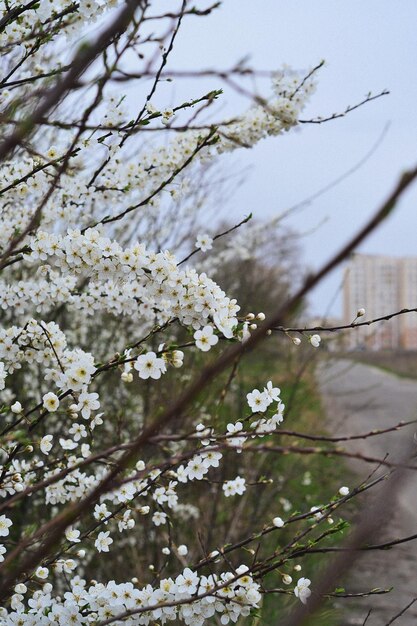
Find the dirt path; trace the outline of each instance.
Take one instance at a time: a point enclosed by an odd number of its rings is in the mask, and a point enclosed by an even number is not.
[[[328,421],[328,430],[334,435],[363,433],[376,429],[384,429],[406,420],[417,418],[417,381],[397,377],[373,367],[344,360],[328,360],[319,366],[318,377]],[[362,625],[369,610],[373,609],[365,626],[384,626],[411,601],[417,597],[417,540],[387,551],[367,552],[358,560],[346,586],[351,591],[359,592],[365,589],[395,587],[389,594],[347,601],[343,605],[344,621],[339,626]],[[417,472],[412,474],[397,497],[396,507],[389,526],[382,528],[380,536],[375,540],[388,540],[417,533]],[[390,459],[398,458],[407,443],[411,441],[417,430],[417,423],[397,432],[349,443],[345,447],[363,454],[383,458],[388,454]],[[394,621],[395,626],[417,626],[417,600],[404,615]],[[355,460],[349,464],[360,480],[366,478],[374,467]]]

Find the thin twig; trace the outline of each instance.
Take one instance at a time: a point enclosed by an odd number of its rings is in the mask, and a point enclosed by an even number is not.
[[[244,224],[248,222],[253,218],[252,213],[251,213],[240,222],[234,226],[221,233],[220,233],[213,237],[213,241],[214,241],[234,231]],[[194,250],[188,255],[179,262],[178,265],[180,265],[188,261],[189,259],[200,251],[201,250],[198,249]]]
[[[389,626],[395,622],[398,618],[405,614],[405,613],[417,600],[417,598],[415,598],[405,606],[402,610],[391,619],[385,626]]]

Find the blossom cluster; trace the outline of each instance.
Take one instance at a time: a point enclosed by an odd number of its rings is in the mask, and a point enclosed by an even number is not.
[[[8,257],[0,282],[0,411],[4,441],[0,450],[0,497],[5,499],[5,514],[0,515],[0,563],[18,543],[21,530],[29,536],[35,520],[39,526],[65,510],[68,503],[80,503],[102,483],[145,424],[161,407],[159,401],[153,406],[152,381],[161,379],[170,367],[183,367],[185,346],[201,358],[224,340],[244,340],[257,325],[239,317],[240,306],[207,272],[178,261],[182,237],[173,225],[181,221],[175,211],[206,166],[224,152],[250,147],[266,137],[282,134],[294,127],[314,87],[313,78],[282,71],[273,76],[271,98],[227,122],[176,132],[169,141],[152,143],[134,150],[133,139],[142,128],[158,129],[176,126],[179,108],[156,107],[157,90],[143,109],[138,127],[131,126],[132,112],[119,92],[113,94],[103,78],[99,104],[84,119],[89,129],[80,128],[78,117],[60,103],[0,169],[0,256]],[[188,549],[182,542],[180,520],[196,520],[200,514],[199,502],[187,503],[187,494],[203,484],[218,483],[218,493],[226,504],[245,494],[252,481],[245,477],[245,467],[230,469],[223,456],[242,452],[247,441],[271,435],[282,421],[284,409],[279,390],[270,380],[262,391],[255,389],[246,396],[252,414],[241,421],[219,424],[202,416],[187,415],[179,428],[157,433],[155,455],[145,462],[135,458],[82,518],[73,520],[57,542],[55,555],[44,555],[33,572],[26,572],[0,613],[0,624],[24,626],[97,624],[110,619],[119,624],[146,624],[179,620],[190,626],[199,626],[214,616],[223,624],[233,623],[261,604],[261,587],[244,564],[224,573],[203,573],[187,565]],[[16,83],[13,90],[2,89],[0,109],[16,125],[27,113],[34,80],[41,91],[48,86],[43,79],[65,72],[64,62],[72,53],[70,35],[84,35],[85,27],[119,4],[119,0],[41,0],[11,11],[8,3],[0,2],[5,24],[0,36],[6,72]],[[164,545],[157,554],[180,559],[182,572],[163,579],[151,562],[152,584],[145,585],[147,571],[127,582],[109,580],[105,569],[122,547],[147,542]],[[210,252],[216,237],[206,234],[206,224],[192,251]],[[300,579],[294,592],[303,603],[309,595],[308,579]],[[102,55],[90,72],[108,71],[111,56]],[[191,374],[179,371],[171,392],[176,394]],[[104,582],[89,578],[93,564],[99,562]],[[134,22],[128,46],[142,45]],[[89,89],[82,92],[86,112],[93,101]],[[250,256],[242,237],[234,248]],[[274,518],[272,531],[286,525],[282,518]],[[199,254],[216,268],[216,256]],[[200,208],[197,203],[188,210],[192,220]],[[18,505],[24,499],[28,512],[27,520]],[[114,66],[123,76],[123,64],[119,58]],[[186,334],[190,340],[183,345],[176,339]],[[187,423],[192,424],[189,434],[181,433]],[[138,58],[149,54],[145,45]],[[166,221],[165,209],[175,218]],[[129,27],[120,37],[130,37]],[[55,180],[60,163],[65,165]]]
[[[94,21],[107,9],[117,6],[119,0],[110,0],[105,3],[94,0],[82,0],[75,6],[71,0],[41,0],[22,12],[21,18],[6,25],[1,34],[0,41],[1,46],[23,45],[27,42],[28,48],[30,40],[44,32],[50,32],[51,22],[62,14],[69,14],[68,22],[61,19],[59,34],[66,32],[67,36],[78,31],[85,26],[85,22]],[[0,4],[0,11],[6,16],[10,9],[7,2],[3,0]]]
[[[235,124],[228,125],[222,132],[222,140],[219,151],[236,149],[236,143],[251,147],[267,136],[276,136],[288,130],[297,124],[299,115],[305,106],[310,96],[316,90],[315,80],[310,79],[303,82],[299,73],[290,73],[285,68],[276,72],[272,85],[274,96],[265,103],[253,107]]]
[[[30,242],[31,252],[24,256],[29,263],[50,263],[45,269],[48,279],[42,279],[40,283],[30,281],[9,285],[3,283],[0,298],[0,306],[4,309],[16,307],[19,312],[30,309],[34,306],[43,311],[48,310],[57,304],[65,302],[68,306],[94,316],[99,309],[117,316],[124,315],[142,322],[165,324],[170,319],[176,318],[184,325],[199,329],[206,326],[209,318],[224,336],[231,337],[237,322],[236,315],[239,309],[236,300],[228,298],[218,285],[205,274],[199,274],[191,268],[180,269],[174,256],[168,252],[151,253],[143,243],[124,249],[115,241],[103,236],[98,229],[89,229],[84,233],[74,230],[63,236],[39,230]],[[87,287],[82,292],[77,292],[77,278],[90,279]],[[56,269],[51,275],[48,270],[51,266]],[[210,339],[211,346],[215,340]]]
[[[61,595],[53,595],[53,586],[49,583],[44,584],[43,588],[30,595],[25,584],[18,585],[12,598],[10,611],[0,607],[0,618],[5,626],[28,625],[45,626],[56,624],[63,626],[89,624],[93,626],[113,617],[116,624],[139,625],[147,625],[159,620],[163,623],[178,619],[190,626],[201,626],[214,615],[218,616],[222,624],[235,623],[240,616],[247,616],[252,608],[258,608],[261,599],[260,586],[252,579],[247,566],[241,565],[233,572],[225,572],[220,575],[212,574],[200,576],[188,567],[174,579],[170,578],[162,579],[156,588],[149,585],[140,588],[133,582],[118,583],[111,581],[106,584],[94,582],[89,584],[77,575],[70,580],[70,589]],[[40,571],[40,578],[44,577]]]
[[[63,391],[71,390],[80,391],[87,387],[95,370],[94,359],[92,355],[79,348],[71,350],[67,348],[66,336],[55,322],[46,322],[29,319],[24,327],[13,326],[6,329],[0,328],[0,359],[3,375],[10,374],[21,368],[23,363],[38,363],[44,367],[46,381],[53,381],[57,388]]]
[[[283,420],[283,413],[285,409],[285,405],[280,398],[280,389],[273,386],[272,381],[269,381],[263,391],[261,392],[257,389],[255,389],[247,395],[247,401],[249,406],[255,414],[265,413],[272,404],[274,402],[278,402],[274,414],[267,418],[261,418],[252,422],[251,427],[256,430],[256,434],[268,433],[273,432]]]
[[[82,223],[86,225],[102,218],[116,216],[143,204],[140,220],[147,216],[146,205],[151,208],[150,220],[160,201],[160,194],[154,194],[169,181],[173,171],[181,172],[191,155],[195,154],[192,167],[209,161],[222,152],[252,146],[267,136],[279,134],[297,124],[298,117],[315,87],[313,78],[304,81],[301,74],[292,75],[290,83],[284,71],[273,81],[274,97],[263,106],[252,107],[232,124],[219,125],[215,134],[190,130],[179,134],[165,146],[152,147],[137,160],[117,158],[110,159],[98,176],[93,187],[89,182],[100,150],[106,152],[106,141],[113,153],[119,143],[109,140],[99,143],[92,139],[85,139],[74,155],[69,155],[69,170],[60,177],[60,184],[53,197],[46,202],[42,216],[42,227],[55,231],[57,220],[66,227]],[[0,173],[0,186],[2,190],[0,220],[0,249],[4,248],[16,232],[20,232],[33,216],[34,208],[44,196],[49,184],[54,161],[66,154],[66,141],[58,148],[50,148],[47,132],[41,143],[45,143],[44,156],[26,157],[3,164]],[[177,196],[179,187],[185,192],[189,184],[191,174],[185,169],[167,189]],[[207,250],[211,245],[210,238],[204,237],[196,245]],[[107,102],[120,113],[121,108],[113,103],[114,98],[109,97]],[[100,112],[105,124],[107,112]],[[35,11],[25,11],[24,16],[32,15]],[[119,132],[115,129],[115,139]]]

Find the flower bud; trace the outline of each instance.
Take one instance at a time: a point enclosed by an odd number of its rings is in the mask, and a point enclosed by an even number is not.
[[[213,558],[219,555],[219,552],[215,550],[215,551],[210,552],[209,557],[209,558]]]
[[[309,340],[312,346],[316,348],[319,347],[321,340],[321,339],[320,335],[316,334],[310,336]]]

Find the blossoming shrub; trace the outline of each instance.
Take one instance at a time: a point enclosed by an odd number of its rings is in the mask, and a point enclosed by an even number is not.
[[[186,262],[166,248],[166,240],[181,251],[187,234],[177,216],[194,214],[186,198],[207,165],[225,153],[292,130],[314,86],[313,75],[281,71],[273,75],[271,99],[256,103],[238,118],[197,128],[200,113],[220,96],[217,91],[169,109],[159,105],[158,83],[188,4],[176,8],[178,14],[154,16],[149,2],[128,3],[113,13],[118,2],[43,0],[25,5],[2,3],[1,44],[7,76],[1,95],[4,153],[0,174],[0,381],[1,427],[0,530],[1,624],[146,624],[176,620],[197,626],[212,618],[235,622],[261,606],[265,575],[282,567],[296,547],[295,542],[257,558],[257,542],[288,529],[288,525],[307,524],[307,533],[347,496],[299,515],[287,510],[265,510],[263,522],[230,544],[228,529],[215,530],[223,509],[238,518],[249,514],[238,501],[249,489],[261,488],[262,445],[269,445],[286,417],[280,391],[266,373],[260,388],[243,388],[235,414],[227,396],[235,374],[231,370],[220,388],[205,389],[176,416],[168,413],[191,378],[232,342],[244,342],[265,316],[247,311],[206,272],[196,270],[194,254]],[[143,60],[143,80],[155,81],[141,104],[125,102],[118,84],[132,72],[132,57]],[[199,254],[212,254],[213,237],[204,231],[187,247]],[[102,31],[130,9],[133,14],[103,42],[92,34],[95,27]],[[291,589],[303,603],[310,597],[309,580],[301,576]],[[177,130],[165,141],[142,141],[146,130]],[[84,72],[74,70],[88,50],[96,51]],[[198,535],[200,517],[204,517],[210,530],[204,538]],[[161,31],[157,38],[148,33],[153,21]],[[247,474],[247,457],[260,470]],[[76,52],[78,37],[88,41]],[[50,108],[44,103],[60,91]],[[292,584],[291,576],[284,572],[284,583]]]

